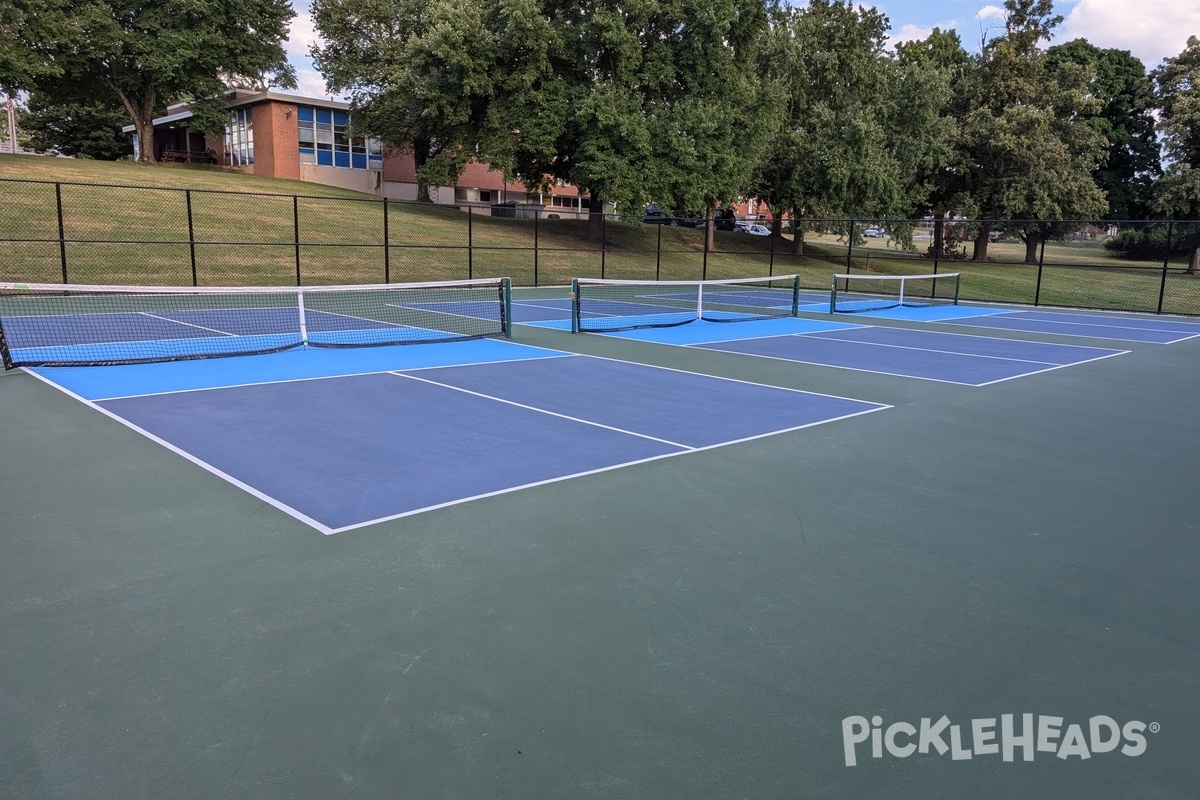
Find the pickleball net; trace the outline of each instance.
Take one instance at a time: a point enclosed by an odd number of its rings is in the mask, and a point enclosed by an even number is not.
[[[757,278],[689,281],[651,281],[591,279],[577,278],[572,280],[572,332],[613,332],[640,328],[671,327],[701,320],[716,322],[733,322],[791,316],[796,316],[799,303],[800,280],[798,274]]]
[[[21,366],[67,366],[129,364],[270,353],[303,346],[341,348],[443,342],[511,334],[509,278],[427,283],[294,287],[165,287],[14,283],[0,283],[0,353],[6,370]]]
[[[961,273],[939,273],[920,275],[845,274],[833,275],[829,309],[830,313],[849,313],[873,311],[902,307],[920,307],[938,305],[958,304]]]

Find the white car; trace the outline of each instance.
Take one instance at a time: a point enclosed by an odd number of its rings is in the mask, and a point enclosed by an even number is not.
[[[761,236],[770,236],[771,232],[770,229],[763,225],[757,224],[752,224],[750,225],[746,225],[741,228],[743,231],[752,235]]]
[[[868,227],[863,232],[863,236],[869,238],[885,238],[887,234],[884,228],[878,227]]]

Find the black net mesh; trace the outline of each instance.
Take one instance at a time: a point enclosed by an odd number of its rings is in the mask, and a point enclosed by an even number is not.
[[[499,280],[440,284],[263,289],[152,289],[144,287],[97,287],[62,285],[0,284],[0,350],[6,367],[128,364],[274,352],[306,344],[318,347],[354,347],[448,341],[498,335],[506,332],[507,282]]]
[[[574,309],[578,330],[588,332],[607,332],[652,327],[669,327],[696,321],[732,322],[794,315],[799,284],[795,275],[769,278],[729,281],[659,282],[649,281],[576,281]]]

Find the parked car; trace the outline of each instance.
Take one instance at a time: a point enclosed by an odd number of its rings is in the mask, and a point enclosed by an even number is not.
[[[863,232],[863,236],[869,238],[886,238],[887,234],[886,230],[884,228],[876,226],[866,228]]]
[[[765,226],[760,224],[751,224],[743,226],[745,232],[751,235],[760,236],[771,236],[771,230]]]
[[[671,211],[663,210],[658,204],[652,203],[644,209],[643,222],[647,224],[664,224],[673,226],[698,227],[704,225],[704,219],[686,211]]]

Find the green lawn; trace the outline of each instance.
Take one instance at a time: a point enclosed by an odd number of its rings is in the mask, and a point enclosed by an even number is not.
[[[275,285],[304,284],[403,282],[508,276],[518,285],[567,285],[572,277],[691,279],[746,277],[799,272],[806,288],[827,288],[831,274],[859,270],[895,274],[931,272],[934,265],[886,239],[869,239],[848,253],[845,240],[832,235],[807,235],[803,257],[790,256],[791,241],[717,231],[715,251],[705,254],[701,230],[609,221],[603,245],[587,236],[586,222],[572,219],[509,219],[427,204],[388,202],[384,251],[384,204],[374,196],[313,183],[264,178],[208,166],[119,163],[6,155],[0,161],[0,280],[60,282],[65,256],[67,279],[74,283],[174,285]],[[939,271],[962,271],[964,299],[1156,311],[1163,277],[1160,263],[1122,261],[1096,241],[1047,243],[1040,289],[1036,267],[1023,264],[1024,246],[1016,240],[991,243],[991,262],[943,261]],[[1183,274],[1183,264],[1171,264],[1165,287],[1163,311],[1200,314],[1200,279]],[[62,207],[62,242],[59,235],[59,203]]]

